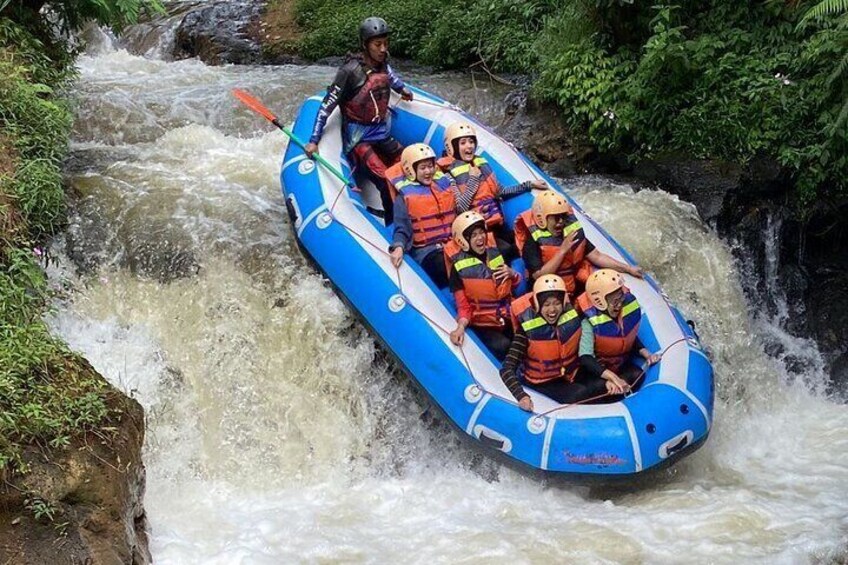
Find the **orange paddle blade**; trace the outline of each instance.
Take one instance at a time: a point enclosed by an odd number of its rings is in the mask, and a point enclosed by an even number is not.
[[[233,89],[232,94],[250,109],[266,118],[268,120],[275,123],[278,118],[256,98],[244,90],[238,89]]]

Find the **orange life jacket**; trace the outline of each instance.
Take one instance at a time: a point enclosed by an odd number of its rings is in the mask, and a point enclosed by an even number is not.
[[[395,194],[400,194],[404,199],[412,225],[414,247],[420,247],[447,242],[451,236],[451,226],[455,216],[455,201],[451,186],[450,177],[437,170],[429,186],[422,185],[415,180],[408,180],[402,170],[401,164],[397,163],[386,170],[386,176]]]
[[[576,231],[575,239],[576,243],[565,256],[555,274],[559,275],[564,280],[569,296],[573,296],[576,286],[576,279],[579,272],[584,282],[592,269],[585,258],[586,238],[579,221],[573,215],[569,215],[564,230],[564,234],[552,234],[548,230],[539,228],[534,221],[531,209],[527,210],[518,216],[515,223],[515,232],[516,244],[520,252],[523,252],[524,245],[528,238],[532,238],[540,247],[543,266],[555,256],[566,235]]]
[[[445,247],[444,252],[447,270],[450,274],[452,267],[455,268],[462,281],[464,292],[472,309],[470,326],[502,328],[510,318],[510,304],[512,292],[512,281],[511,276],[501,282],[495,282],[493,271],[505,263],[496,245],[494,237],[490,232],[487,236],[487,243],[485,263],[471,252],[462,251],[455,241],[451,240]]]
[[[355,122],[367,124],[376,123],[385,121],[390,97],[390,89],[389,76],[385,67],[379,71],[369,68],[363,68],[366,78],[365,82],[354,95],[351,99],[342,104],[342,112],[346,118]]]
[[[539,384],[559,378],[563,378],[570,382],[574,382],[579,366],[578,353],[581,334],[581,323],[577,312],[570,304],[566,305],[555,326],[548,323],[533,307],[533,293],[528,293],[512,302],[513,325],[516,331],[522,328],[528,340],[528,349],[524,362],[524,377],[530,384]]]
[[[641,320],[641,310],[638,302],[625,286],[625,293],[621,311],[617,320],[613,320],[606,312],[598,310],[592,303],[587,293],[583,293],[577,300],[578,307],[592,326],[594,337],[594,355],[603,367],[617,373],[630,355],[637,335]]]
[[[487,227],[502,225],[504,220],[498,197],[500,193],[500,186],[492,169],[484,157],[475,156],[472,164],[480,169],[481,174],[479,187],[472,202],[472,207],[485,218]],[[443,157],[436,162],[442,170],[453,177],[461,193],[465,193],[470,176],[471,164],[464,161],[450,157]]]

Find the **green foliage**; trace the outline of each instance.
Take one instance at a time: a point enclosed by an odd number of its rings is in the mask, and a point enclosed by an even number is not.
[[[32,30],[49,27],[50,23],[45,20],[40,7],[49,3],[52,21],[57,21],[62,31],[67,34],[79,30],[87,21],[93,21],[100,25],[110,27],[118,32],[128,25],[136,23],[143,14],[165,13],[160,0],[56,0],[48,2],[37,0],[30,0],[26,2],[14,0],[4,3],[0,1],[0,13],[24,25]]]
[[[6,20],[0,20],[0,129],[3,133],[1,152],[11,144],[16,153],[15,170],[0,175],[0,209],[3,231],[0,235],[0,469],[26,470],[21,456],[24,446],[34,443],[55,449],[69,445],[73,437],[95,427],[108,416],[104,393],[105,382],[61,343],[52,337],[42,319],[49,297],[46,278],[37,258],[46,255],[37,242],[56,231],[64,215],[64,198],[60,173],[71,125],[71,112],[56,93],[73,74],[67,65],[71,59],[53,59],[47,56],[48,48],[25,29]],[[49,508],[33,498],[31,509],[37,518],[53,519]]]
[[[430,2],[405,0],[372,1],[300,0],[297,5],[297,22],[307,32],[301,49],[305,55],[319,57],[356,49],[357,22],[367,15],[383,15],[394,29],[393,53],[439,67],[467,67],[483,61],[492,72],[523,72],[534,77],[533,93],[562,107],[565,121],[601,150],[623,153],[635,159],[676,150],[694,156],[744,162],[759,154],[776,159],[794,176],[801,210],[816,199],[845,191],[848,177],[848,19],[845,0],[736,2],[732,0],[704,0],[654,5],[623,0],[484,0],[479,2],[443,1],[435,12]]]

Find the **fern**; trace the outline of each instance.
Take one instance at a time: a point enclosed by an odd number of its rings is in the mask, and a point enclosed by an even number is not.
[[[810,9],[804,16],[801,21],[802,23],[814,18],[818,18],[825,15],[848,12],[848,0],[822,0]]]

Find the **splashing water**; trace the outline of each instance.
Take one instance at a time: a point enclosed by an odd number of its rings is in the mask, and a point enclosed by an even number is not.
[[[714,359],[718,381],[715,427],[706,447],[648,483],[628,488],[553,488],[521,476],[469,451],[384,355],[319,276],[298,256],[282,205],[277,176],[285,139],[235,104],[228,90],[245,86],[289,120],[302,100],[330,81],[334,70],[326,67],[207,67],[195,61],[167,62],[102,48],[80,61],[79,109],[68,173],[76,195],[69,231],[57,246],[65,255],[65,271],[52,273],[54,283],[71,289],[50,319],[54,331],[87,356],[106,377],[141,401],[147,412],[147,508],[156,563],[275,563],[295,561],[351,561],[674,562],[683,561],[796,563],[844,559],[848,534],[848,409],[823,395],[826,376],[812,360],[800,377],[763,351],[764,323],[753,323],[729,248],[701,223],[694,208],[661,191],[641,191],[598,177],[585,177],[569,187],[579,202],[651,271],[697,328]],[[497,122],[503,91],[495,88],[473,92],[466,77],[448,74],[407,78],[467,107],[487,121]],[[786,348],[809,346],[786,336]]]

